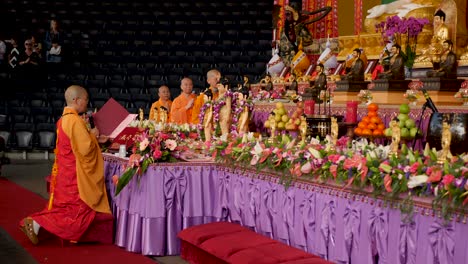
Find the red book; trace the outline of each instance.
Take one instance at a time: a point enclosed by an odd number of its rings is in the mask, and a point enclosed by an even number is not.
[[[98,112],[93,115],[95,126],[99,129],[100,134],[109,136],[111,138],[115,138],[129,125],[132,120],[134,120],[137,114],[130,114],[125,108],[112,98],[110,98],[101,108]]]
[[[126,127],[112,142],[111,146],[108,148],[112,149],[116,149],[115,150],[119,149],[120,145],[126,145],[127,149],[133,145],[135,141],[135,137],[141,132],[140,128],[136,127]]]

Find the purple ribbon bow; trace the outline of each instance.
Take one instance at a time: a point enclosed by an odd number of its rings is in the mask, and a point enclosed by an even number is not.
[[[431,248],[433,253],[434,259],[433,264],[454,264],[454,252],[455,246],[454,235],[455,237],[453,225],[451,222],[445,224],[438,220],[435,220],[429,228],[429,240]]]
[[[387,242],[388,234],[388,216],[386,211],[381,209],[380,207],[375,207],[370,213],[368,222],[369,228],[369,238],[371,245],[371,250],[372,256],[379,255],[379,261],[382,261],[382,263],[387,263],[387,248],[388,240]]]
[[[172,208],[175,201],[177,208],[178,212],[182,212],[182,207],[183,199],[186,189],[187,183],[186,176],[183,170],[179,170],[171,171],[167,170],[167,172],[164,177],[164,191],[166,202],[166,209],[168,210]]]

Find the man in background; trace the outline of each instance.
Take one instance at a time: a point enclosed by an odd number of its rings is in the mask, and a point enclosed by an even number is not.
[[[196,98],[196,94],[192,94],[193,84],[192,80],[186,77],[181,80],[181,88],[182,92],[173,102],[171,108],[170,115],[170,119],[172,123],[180,124],[191,123],[193,113],[192,109]]]
[[[161,122],[161,116],[162,111],[165,111],[167,115],[167,120],[170,120],[170,114],[172,102],[169,97],[171,97],[169,87],[165,85],[164,85],[159,88],[158,92],[159,100],[155,102],[151,105],[149,117],[149,120],[153,120],[156,122]]]

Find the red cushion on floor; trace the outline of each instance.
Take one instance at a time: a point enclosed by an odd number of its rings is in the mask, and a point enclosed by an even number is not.
[[[282,264],[332,264],[334,263],[317,257],[313,257],[311,258],[310,258],[298,260],[283,262],[279,263]]]
[[[246,230],[234,233],[211,238],[201,244],[200,247],[201,248],[220,258],[224,260],[228,260],[230,256],[239,251],[249,248],[256,247],[261,245],[272,244],[277,243],[277,242],[267,237],[258,234],[252,231],[245,229]]]
[[[271,245],[264,245],[258,246],[254,248],[257,253],[264,255],[271,256],[278,261],[274,263],[281,263],[287,261],[291,261],[310,258],[319,258],[319,257],[296,248],[287,245],[283,243],[278,242]]]
[[[204,224],[196,226],[190,227],[179,232],[178,237],[182,240],[186,241],[194,245],[199,245],[205,241],[209,239],[217,236],[229,234],[233,233],[247,230],[247,229],[237,224],[226,222],[213,222],[215,223]]]
[[[265,255],[261,252],[256,251],[256,248],[248,248],[250,249],[245,249],[237,252],[232,255],[228,258],[227,262],[231,264],[273,264],[278,263],[278,260],[273,256],[269,255]],[[265,245],[268,246],[270,245]]]

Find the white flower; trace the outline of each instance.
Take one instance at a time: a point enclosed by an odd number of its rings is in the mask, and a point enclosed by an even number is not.
[[[426,183],[428,179],[428,176],[426,175],[419,175],[415,176],[411,176],[409,179],[407,184],[409,189],[411,189],[415,187],[420,186]]]
[[[144,151],[147,147],[149,145],[149,141],[148,138],[144,138],[140,143],[139,147],[140,151]]]
[[[177,142],[175,140],[171,139],[167,139],[166,141],[165,139],[165,144],[166,148],[167,148],[171,151],[173,151],[177,146]]]

